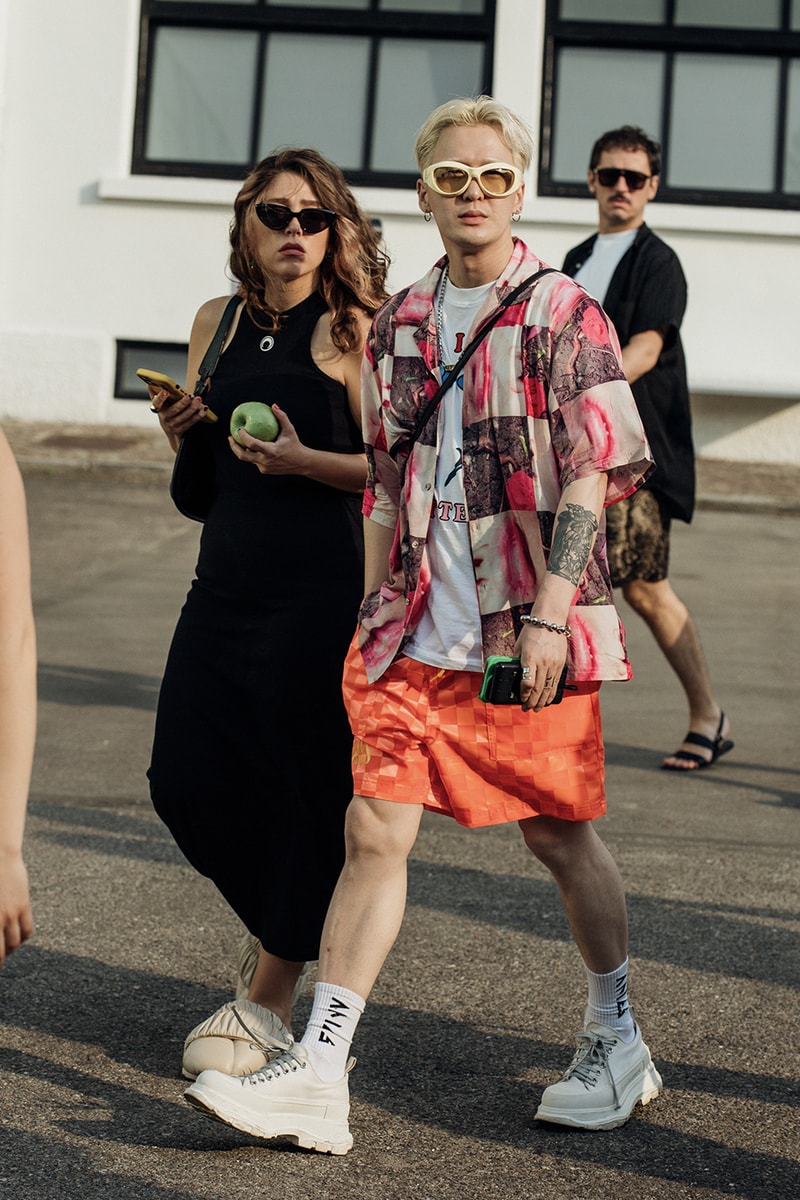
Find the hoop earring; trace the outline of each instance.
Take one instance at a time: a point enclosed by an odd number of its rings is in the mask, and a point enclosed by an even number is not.
[[[423,213],[423,218],[426,222],[430,222],[432,219],[432,211],[428,210]]]
[[[513,222],[519,222],[521,218],[521,213],[517,211],[514,211],[511,218]]]

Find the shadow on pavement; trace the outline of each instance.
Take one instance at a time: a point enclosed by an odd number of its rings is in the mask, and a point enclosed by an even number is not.
[[[484,1030],[429,1013],[375,1005],[364,1016],[362,1067],[353,1075],[353,1129],[374,1124],[376,1109],[392,1113],[429,1134],[438,1131],[468,1136],[474,1145],[497,1143],[529,1153],[532,1174],[539,1155],[563,1158],[566,1164],[602,1165],[637,1178],[693,1186],[706,1179],[708,1188],[731,1190],[744,1182],[749,1200],[772,1200],[797,1181],[797,1165],[786,1157],[722,1146],[711,1136],[690,1135],[658,1124],[659,1106],[670,1102],[667,1094],[611,1135],[543,1126],[532,1121],[542,1087],[518,1077],[530,1064],[554,1077],[564,1068],[565,1047],[527,1037],[501,1034],[487,1038]],[[216,1151],[260,1144],[255,1139],[207,1122],[178,1103],[184,1085],[175,1077],[175,1101],[156,1098],[133,1086],[115,1083],[74,1066],[65,1066],[29,1052],[0,1049],[0,1065],[7,1082],[16,1073],[77,1095],[66,1099],[57,1126],[68,1136],[164,1150]],[[165,1062],[174,1063],[173,1026],[151,1020],[156,1014],[175,1013],[176,993],[202,992],[206,1008],[216,999],[185,981],[125,971],[65,955],[46,955],[41,968],[59,972],[59,996],[37,1008],[36,1025],[52,1035],[73,1038],[85,1035],[87,1007],[107,1011],[108,990],[117,996],[115,1020],[92,1033],[114,1059],[163,1078]],[[790,1106],[798,1101],[786,1079],[658,1061],[669,1089]],[[150,1199],[191,1195],[121,1180],[119,1188],[104,1174],[105,1184],[115,1190],[97,1194]],[[61,1145],[59,1168],[82,1169],[82,1155]],[[26,1136],[15,1132],[10,1151],[18,1174]],[[80,997],[79,1010],[64,1002],[63,995]],[[91,1170],[83,1196],[93,1196]],[[288,1149],[278,1143],[264,1155]],[[522,1195],[527,1193],[524,1175],[519,1181]],[[593,1195],[587,1174],[587,1197]]]
[[[118,807],[125,802],[115,797],[112,810],[107,799],[101,798],[92,803],[84,796],[50,796],[40,800],[34,792],[29,808],[30,816],[49,823],[36,833],[41,841],[55,846],[142,862],[185,864],[186,860],[166,829],[151,812],[147,798],[138,793],[130,802],[130,808],[148,814],[137,816],[131,811],[120,812]],[[142,789],[146,793],[146,780]]]
[[[82,1200],[162,1200],[200,1200],[200,1192],[177,1190],[171,1186],[163,1188],[157,1184],[107,1171],[94,1169],[89,1151],[61,1142],[56,1155],[50,1138],[25,1131],[0,1128],[0,1156],[2,1176],[0,1180],[0,1194],[14,1200],[42,1200],[43,1196],[72,1195],[75,1179],[80,1178]],[[47,1177],[43,1180],[40,1163],[48,1162]]]
[[[800,955],[800,936],[790,930],[767,925],[758,927],[758,940],[753,939],[753,918],[764,919],[764,912],[755,907],[640,895],[628,890],[627,901],[636,957],[677,964],[686,969],[768,982],[789,987],[798,986]],[[424,908],[525,933],[535,931],[537,937],[567,942],[572,939],[552,881],[516,875],[499,875],[472,869],[411,861],[409,865],[409,903]],[[786,913],[768,914],[766,919],[786,917]],[[665,926],[669,928],[670,937],[664,937]]]
[[[39,697],[41,701],[65,705],[88,705],[133,708],[155,711],[161,679],[157,677],[103,669],[92,669],[41,662],[38,675]]]

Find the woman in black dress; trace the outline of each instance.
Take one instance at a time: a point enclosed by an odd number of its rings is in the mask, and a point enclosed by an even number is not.
[[[360,362],[369,320],[385,297],[386,262],[376,232],[357,204],[340,171],[311,149],[289,149],[263,160],[246,179],[234,204],[230,264],[241,299],[207,394],[170,402],[166,392],[151,389],[152,403],[174,450],[184,435],[206,439],[213,455],[215,495],[203,529],[196,573],[176,628],[161,688],[149,780],[154,806],[191,864],[212,879],[245,925],[259,953],[245,999],[229,1002],[189,1034],[182,1069],[190,1079],[207,1066],[239,1075],[256,1070],[291,1038],[291,999],[304,963],[317,958],[325,911],[344,860],[343,820],[352,791],[350,764],[352,741],[341,697],[342,666],[363,591],[363,556],[360,509],[366,469],[360,430]],[[270,404],[281,428],[275,442],[259,441],[240,430],[238,443],[229,435],[231,413],[245,400]],[[189,347],[189,390],[230,297],[204,303],[194,320]],[[216,423],[202,422],[207,406],[218,416]]]

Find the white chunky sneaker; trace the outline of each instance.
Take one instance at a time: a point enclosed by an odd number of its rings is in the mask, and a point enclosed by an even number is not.
[[[229,1075],[242,1076],[259,1070],[278,1054],[292,1044],[292,1036],[281,1020],[270,1010],[248,1000],[236,1000],[227,1003],[189,1033],[184,1045],[182,1071],[186,1078],[193,1080],[204,1070],[216,1070]]]
[[[301,1043],[296,1043],[261,1070],[239,1079],[216,1071],[204,1071],[185,1093],[185,1100],[200,1112],[246,1133],[263,1139],[284,1138],[304,1148],[337,1155],[345,1155],[354,1143],[348,1127],[349,1105],[348,1074],[356,1060],[350,1059],[344,1077],[334,1083],[323,1082],[316,1074]]]
[[[253,935],[246,931],[240,940],[237,950],[236,972],[237,970],[235,997],[240,1000],[246,998],[256,968],[261,942]],[[303,968],[293,991],[291,1002],[292,1009],[302,992],[311,969],[314,964],[307,962]]]
[[[663,1084],[637,1025],[635,1039],[628,1044],[609,1026],[589,1021],[585,1030],[577,1034],[578,1048],[569,1067],[560,1081],[546,1088],[535,1116],[536,1120],[589,1129],[611,1129],[626,1123],[638,1101],[645,1105],[661,1092]]]

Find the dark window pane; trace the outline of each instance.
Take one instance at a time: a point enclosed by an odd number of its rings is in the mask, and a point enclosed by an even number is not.
[[[661,107],[666,56],[658,52],[579,48],[562,49],[558,61],[557,97],[553,125],[553,160],[550,173],[553,180],[564,182],[584,180],[593,143],[602,133],[625,124],[639,125],[657,139],[660,135]],[[592,96],[591,104],[587,104],[586,96]]]
[[[781,0],[730,0],[676,0],[675,25],[741,28],[779,29],[781,21]]]
[[[258,35],[248,32],[162,27],[157,30],[151,85],[151,101],[145,148],[146,158],[190,162],[208,161],[233,164],[247,162],[250,156],[250,122],[253,109]]]
[[[378,92],[370,167],[377,171],[416,171],[413,145],[417,130],[434,108],[450,99],[478,94],[483,82],[483,44],[475,42],[446,42],[418,39],[386,40],[379,47]]]
[[[125,341],[119,340],[117,344],[117,355],[114,396],[118,398],[140,400],[149,403],[149,396],[146,385],[136,374],[137,368],[146,368],[168,375],[183,384],[185,380],[188,348],[185,344]]]
[[[779,72],[778,60],[740,55],[681,54],[676,56],[673,89],[671,143],[668,161],[667,183],[674,187],[766,192],[774,188]]]
[[[784,166],[784,178],[783,191],[791,193],[800,193],[800,61],[795,61],[789,67],[789,96],[787,116],[786,143]]]
[[[259,157],[285,145],[314,146],[344,169],[360,169],[363,165],[363,145],[370,43],[368,38],[283,33],[271,35],[268,44],[265,93],[263,99]],[[298,63],[302,63],[303,88],[297,87]]]
[[[379,0],[379,9],[387,11],[432,12],[447,14],[482,15],[485,10],[484,0]]]
[[[644,24],[662,24],[665,18],[666,0],[561,0],[559,16],[564,20],[618,22]]]
[[[303,0],[302,6],[306,8],[340,8],[364,10],[369,8],[371,0]],[[275,7],[296,6],[299,0],[266,0],[267,4]]]

